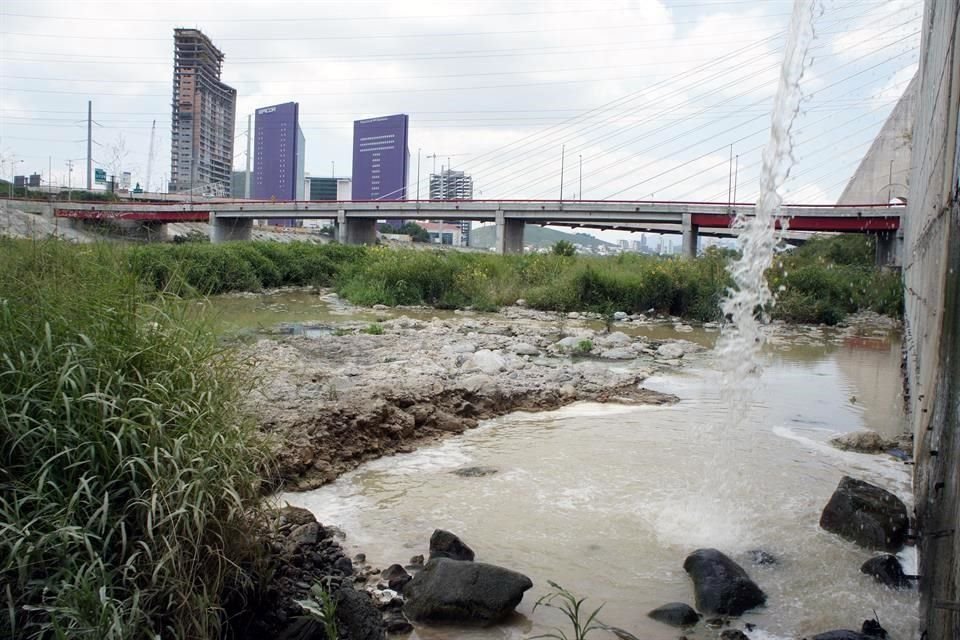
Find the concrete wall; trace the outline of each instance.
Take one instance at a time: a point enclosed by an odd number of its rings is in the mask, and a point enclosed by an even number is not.
[[[907,197],[911,162],[913,130],[919,93],[919,73],[913,78],[848,183],[837,204],[844,205],[867,204],[888,204],[892,198]]]
[[[960,313],[958,309],[960,285],[960,206],[958,200],[958,106],[960,102],[960,4],[955,0],[926,0],[919,77],[919,94],[914,132],[904,256],[906,373],[909,420],[915,436],[915,485],[921,601],[921,636],[931,640],[954,640],[960,637],[960,437],[960,347]]]

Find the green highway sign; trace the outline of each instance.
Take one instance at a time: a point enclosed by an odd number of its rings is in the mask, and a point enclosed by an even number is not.
[[[95,171],[95,182],[98,184],[106,184],[106,173],[105,169],[96,168]]]

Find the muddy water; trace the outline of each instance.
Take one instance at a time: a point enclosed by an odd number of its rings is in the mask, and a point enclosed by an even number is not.
[[[759,626],[751,638],[797,638],[836,628],[856,628],[875,611],[894,639],[913,639],[917,623],[915,594],[888,592],[857,571],[870,554],[817,528],[820,511],[844,473],[888,487],[910,504],[910,468],[890,457],[839,452],[825,443],[834,434],[868,427],[890,436],[900,433],[898,343],[896,337],[873,331],[854,338],[812,328],[769,341],[761,389],[732,432],[714,428],[726,419],[717,366],[710,354],[680,370],[651,377],[646,385],[682,398],[674,407],[638,407],[580,404],[542,415],[517,414],[491,421],[463,435],[412,453],[375,461],[317,491],[282,496],[289,502],[312,509],[322,522],[340,525],[349,535],[347,543],[381,568],[424,552],[432,529],[442,526],[459,534],[477,551],[477,558],[527,573],[535,581],[511,623],[490,629],[416,629],[414,638],[521,638],[544,632],[562,620],[532,606],[552,580],[604,607],[601,619],[649,640],[674,639],[679,632],[648,619],[645,612],[669,601],[693,602],[691,583],[681,568],[686,554],[701,546],[714,546],[740,560],[768,595],[768,606],[743,618]],[[781,563],[771,567],[752,566],[744,553],[758,547],[776,555]],[[450,472],[473,465],[493,466],[500,471],[489,477],[463,478]],[[711,342],[713,335],[702,331],[681,336]],[[689,638],[717,637],[701,626]],[[717,489],[712,470],[721,469],[723,491]],[[912,553],[903,554],[908,573],[912,572]]]

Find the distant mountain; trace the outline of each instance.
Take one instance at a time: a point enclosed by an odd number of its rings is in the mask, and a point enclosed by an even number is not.
[[[565,240],[577,244],[597,249],[603,246],[610,248],[616,246],[585,233],[570,233],[536,225],[527,224],[524,231],[524,245],[539,248],[551,248],[558,240]],[[492,248],[495,244],[495,224],[471,229],[470,246],[485,249]]]

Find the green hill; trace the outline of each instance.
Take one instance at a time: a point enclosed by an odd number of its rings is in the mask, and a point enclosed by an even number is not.
[[[602,246],[613,247],[611,243],[606,242],[586,233],[569,233],[535,225],[526,225],[524,232],[524,244],[538,248],[550,248],[559,240],[563,240],[597,249]],[[487,249],[493,247],[495,243],[495,225],[488,225],[471,230],[470,247]]]

